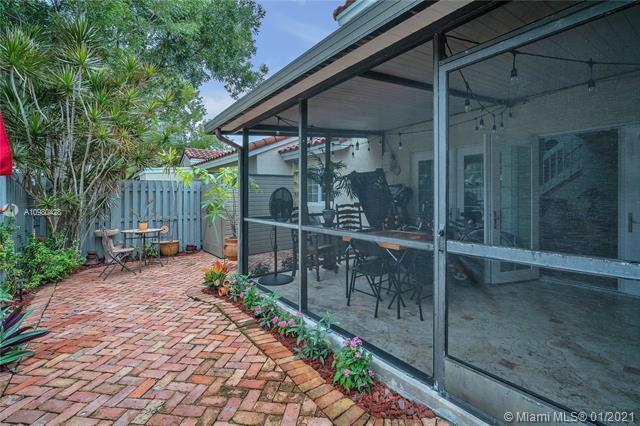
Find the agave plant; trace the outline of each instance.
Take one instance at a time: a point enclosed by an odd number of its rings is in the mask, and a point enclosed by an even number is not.
[[[49,330],[32,330],[32,326],[23,326],[24,320],[30,315],[31,311],[24,312],[21,307],[13,309],[7,308],[0,310],[1,325],[0,330],[0,369],[6,369],[7,365],[18,361],[35,353],[25,349],[26,344],[30,341],[48,334]]]

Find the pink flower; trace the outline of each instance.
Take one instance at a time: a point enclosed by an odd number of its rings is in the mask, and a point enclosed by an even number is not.
[[[295,324],[295,320],[293,319],[289,319],[288,324],[289,326],[293,326]]]
[[[349,377],[351,373],[349,369],[345,369],[343,373],[345,377]]]
[[[368,370],[368,373],[371,378],[374,378],[375,377],[375,373],[371,370]]]
[[[362,354],[360,352],[356,352],[354,356],[355,356],[356,360],[357,359],[361,358]]]
[[[342,341],[341,344],[342,347],[347,347],[350,343],[349,339],[346,339]]]
[[[244,298],[245,293],[243,292],[242,291],[239,295],[239,296],[241,299]]]
[[[300,318],[301,317],[304,315],[299,311],[296,313],[296,317]]]
[[[276,315],[274,318],[273,316],[272,323],[275,324],[279,321],[279,319]]]
[[[263,299],[267,296],[263,293],[261,293],[259,297],[262,299]]]
[[[354,337],[351,341],[351,348],[354,349],[362,344],[362,340],[360,338],[356,337]]]
[[[282,328],[286,327],[287,324],[286,321],[282,321],[278,323],[278,326]]]

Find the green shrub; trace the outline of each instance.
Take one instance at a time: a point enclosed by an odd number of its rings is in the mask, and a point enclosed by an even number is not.
[[[375,374],[370,368],[372,355],[362,347],[362,341],[357,336],[352,339],[344,339],[342,346],[334,355],[334,360],[332,365],[336,370],[333,382],[337,382],[348,392],[356,388],[360,393],[364,390],[370,392],[370,387],[374,380]]]
[[[16,292],[16,279],[21,276],[21,271],[18,267],[19,256],[15,253],[15,248],[13,239],[14,225],[13,219],[9,218],[0,223],[0,288],[2,288],[3,292],[11,296]],[[8,298],[5,294],[4,298]]]
[[[24,250],[22,261],[27,280],[26,288],[30,289],[36,287],[45,282],[56,282],[65,278],[78,267],[83,264],[83,260],[75,247],[65,248],[62,239],[54,237],[45,241],[44,243],[35,239],[31,239]]]
[[[250,282],[248,286],[243,293],[242,291],[239,296],[243,303],[246,309],[252,311],[256,307],[258,302],[260,298],[260,292],[255,285],[254,286]]]
[[[331,352],[332,348],[331,342],[328,336],[328,332],[333,324],[336,324],[331,313],[326,312],[320,321],[318,321],[314,327],[309,329],[306,328],[302,319],[302,314],[298,312],[298,318],[300,318],[300,327],[296,334],[298,334],[297,343],[299,347],[294,349],[297,357],[303,359],[318,360],[323,364]]]

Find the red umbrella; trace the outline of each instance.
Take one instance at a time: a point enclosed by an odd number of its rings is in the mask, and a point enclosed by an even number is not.
[[[0,114],[0,176],[7,176],[12,174],[12,161],[11,150],[5,128],[1,112]]]

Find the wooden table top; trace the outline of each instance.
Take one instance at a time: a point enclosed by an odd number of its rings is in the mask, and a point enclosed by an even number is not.
[[[406,239],[416,241],[426,241],[424,242],[432,241],[432,235],[429,233],[417,231],[412,231],[392,230],[379,230],[367,231],[365,234],[389,238]],[[399,244],[384,242],[377,242],[378,245],[383,248],[398,251],[406,248]],[[341,238],[345,241],[351,241],[352,237],[346,236]]]
[[[119,231],[122,233],[127,234],[127,233],[132,234],[139,234],[152,233],[159,232],[163,229],[161,228],[149,228],[144,230],[140,229],[131,229]]]

